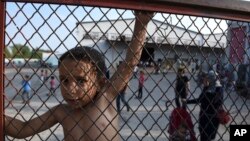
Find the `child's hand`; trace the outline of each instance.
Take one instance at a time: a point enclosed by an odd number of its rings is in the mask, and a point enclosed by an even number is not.
[[[142,23],[148,23],[152,18],[154,14],[154,12],[142,11],[135,11],[135,15],[138,20]]]

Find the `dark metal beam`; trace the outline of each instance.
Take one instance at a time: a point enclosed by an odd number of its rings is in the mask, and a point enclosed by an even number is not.
[[[59,1],[51,0],[4,0],[10,2],[23,2],[46,3],[63,4],[76,5],[94,6],[103,7],[108,7],[125,9],[138,10],[146,10],[153,11],[170,13],[187,15],[207,17],[224,19],[244,21],[250,21],[250,2],[231,0],[153,0],[155,1],[149,0],[63,0]]]

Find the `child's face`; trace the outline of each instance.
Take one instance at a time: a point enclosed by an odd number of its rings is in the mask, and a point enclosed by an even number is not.
[[[140,72],[140,75],[144,75],[144,73],[142,72]]]
[[[59,68],[59,75],[61,84],[60,89],[61,87],[61,92],[64,99],[72,108],[79,108],[84,106],[94,99],[95,94],[96,96],[97,91],[99,88],[99,82],[97,82],[97,72],[93,66],[90,62],[82,61],[77,62],[73,60],[69,59],[66,59],[61,62],[61,64]]]
[[[182,127],[181,126],[178,130],[180,134],[181,134],[185,135],[187,130],[186,128]]]
[[[203,81],[204,86],[209,86],[209,81],[207,77],[205,77],[204,76]]]

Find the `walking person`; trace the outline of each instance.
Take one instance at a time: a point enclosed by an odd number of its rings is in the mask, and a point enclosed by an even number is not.
[[[216,135],[219,125],[219,120],[217,116],[218,111],[221,106],[222,106],[223,100],[223,90],[222,86],[219,81],[217,73],[213,71],[210,71],[204,79],[204,87],[202,92],[199,98],[187,101],[187,104],[200,104],[200,108],[199,119],[198,124],[199,122],[200,141],[210,141],[215,139]]]
[[[22,81],[22,96],[21,94],[23,102],[21,103],[25,103],[29,104],[30,95],[31,87],[30,76],[29,75],[25,75],[23,80]]]
[[[140,70],[139,75],[138,83],[139,81],[138,88],[138,96],[135,98],[141,99],[143,94],[143,92],[144,82],[148,79],[145,79],[145,74],[143,70]]]
[[[117,110],[118,114],[122,111],[121,110],[120,101],[122,101],[125,106],[126,106],[127,110],[128,113],[130,108],[128,103],[125,99],[126,90],[128,86],[128,83],[119,93],[116,99]]]
[[[177,107],[187,108],[186,107],[186,102],[187,96],[189,92],[189,80],[187,76],[185,74],[185,69],[184,67],[180,67],[178,70],[176,79],[175,90],[176,97],[175,98],[175,102]],[[181,104],[180,102],[181,100]]]

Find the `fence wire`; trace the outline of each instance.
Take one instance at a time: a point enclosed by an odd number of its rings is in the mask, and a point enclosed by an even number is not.
[[[249,53],[249,33],[250,25],[246,22],[182,15],[167,13],[155,13],[147,27],[145,43],[141,43],[144,47],[139,62],[135,68],[131,68],[127,70],[133,73],[126,88],[114,97],[103,95],[99,97],[105,97],[103,102],[109,102],[108,106],[112,105],[111,111],[114,116],[110,119],[108,112],[109,108],[99,107],[95,102],[91,102],[92,109],[86,105],[76,108],[78,110],[69,110],[66,103],[73,105],[77,105],[79,99],[65,100],[67,93],[71,93],[66,87],[70,81],[77,81],[77,86],[86,83],[94,83],[93,87],[97,88],[99,81],[91,77],[92,73],[87,70],[78,71],[82,62],[75,61],[82,57],[71,55],[71,63],[67,64],[62,60],[58,63],[64,52],[70,51],[74,48],[79,48],[86,46],[101,53],[90,56],[90,60],[95,60],[104,55],[107,70],[105,75],[112,77],[119,65],[126,65],[128,60],[125,60],[127,51],[136,36],[133,36],[135,23],[135,12],[128,9],[120,9],[96,7],[49,4],[6,2],[5,44],[5,76],[4,85],[5,115],[24,121],[26,125],[16,124],[12,119],[4,128],[11,127],[17,131],[17,135],[5,135],[5,140],[19,140],[18,137],[24,140],[116,140],[120,138],[127,141],[146,140],[165,141],[171,138],[169,129],[172,120],[171,113],[178,105],[176,99],[177,75],[182,69],[189,85],[187,91],[187,101],[199,97],[205,87],[203,82],[212,71],[216,72],[216,78],[213,82],[219,83],[223,92],[223,106],[230,114],[231,119],[229,123],[220,125],[217,130],[215,140],[229,140],[229,124],[249,124],[250,114],[249,90],[250,82]],[[201,136],[199,129],[207,127],[200,127],[200,112],[202,104],[186,104],[186,110],[190,115],[195,135],[198,140]],[[42,121],[46,126],[58,119],[57,123],[50,128],[40,125]],[[37,130],[36,126],[40,126],[40,133],[32,134],[32,129]],[[91,115],[91,111],[102,113],[99,117]],[[75,74],[86,74],[79,78],[72,78]],[[146,81],[141,89],[139,85],[140,81]],[[38,117],[39,122],[29,121]],[[91,88],[86,91],[82,88],[85,93],[91,93]],[[78,116],[68,119],[72,113]],[[63,76],[64,73],[71,73],[71,76]],[[92,101],[102,99],[91,97]],[[23,135],[22,131],[31,133],[27,135]],[[47,118],[39,117],[46,113]],[[215,108],[214,104],[209,103],[210,107]],[[30,90],[23,85],[30,85]],[[74,121],[71,126],[67,121]],[[64,105],[65,109],[61,107],[56,105]],[[78,113],[85,113],[82,117]],[[122,76],[117,79],[123,80]],[[80,132],[81,137],[77,136]],[[87,65],[82,67],[86,69]],[[60,117],[59,113],[63,113]],[[82,123],[87,121],[90,123]]]

